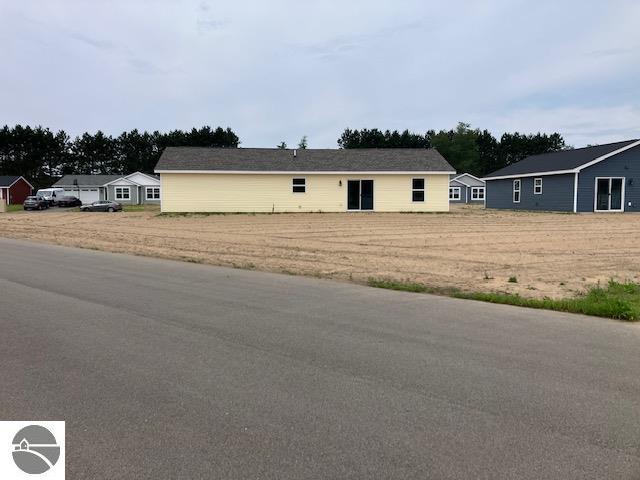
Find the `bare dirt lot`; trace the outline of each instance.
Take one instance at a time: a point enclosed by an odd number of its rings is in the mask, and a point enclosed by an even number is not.
[[[209,215],[165,216],[156,211],[127,212],[110,214],[61,211],[0,214],[0,236],[126,253],[269,271],[316,276],[361,282],[373,277],[423,283],[433,287],[451,287],[469,291],[497,291],[518,293],[531,297],[570,297],[598,282],[605,282],[611,279],[640,282],[640,214],[568,214],[503,212],[463,207],[444,214],[383,214],[377,213],[242,215]]]

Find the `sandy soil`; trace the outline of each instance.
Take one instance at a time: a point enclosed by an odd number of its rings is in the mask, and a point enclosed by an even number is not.
[[[609,279],[640,281],[640,214],[566,214],[498,212],[463,206],[447,214],[317,214],[160,216],[158,212],[88,213],[56,211],[0,214],[0,236],[112,251],[237,267],[365,282],[371,277],[420,282],[434,287],[454,287],[471,291],[508,291],[532,297],[558,297],[571,296],[598,282],[605,282]],[[517,284],[508,281],[511,276],[517,277]]]

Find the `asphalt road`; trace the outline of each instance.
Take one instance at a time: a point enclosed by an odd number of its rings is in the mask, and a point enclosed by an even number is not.
[[[279,479],[417,478],[422,479],[639,479],[640,473],[640,326],[594,318],[383,290],[321,280],[236,270],[0,239],[0,420],[66,420],[68,478]]]

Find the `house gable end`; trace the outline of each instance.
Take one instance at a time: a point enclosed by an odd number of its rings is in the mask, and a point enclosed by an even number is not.
[[[458,176],[453,179],[471,187],[476,187],[476,186],[480,187],[485,186],[485,181],[467,173],[465,173]]]
[[[458,180],[451,180],[450,182],[450,186],[455,187],[460,187],[464,188],[468,187],[468,185]]]
[[[128,175],[124,177],[124,178],[137,184],[143,186],[160,186],[160,180],[153,176],[139,172],[135,172]]]

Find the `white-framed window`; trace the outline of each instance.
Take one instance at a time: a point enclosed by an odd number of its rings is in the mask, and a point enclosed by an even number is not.
[[[146,187],[145,194],[146,201],[147,200],[159,200],[160,198],[160,187]]]
[[[293,178],[292,181],[292,192],[295,193],[306,193],[306,178]]]
[[[461,196],[461,187],[449,187],[449,200],[460,200]]]
[[[412,202],[425,202],[425,187],[426,187],[424,178],[412,178]]]
[[[543,194],[543,179],[541,178],[534,178],[534,194],[539,195]]]
[[[118,200],[129,200],[130,198],[130,187],[115,187],[115,199]]]
[[[485,198],[485,187],[472,187],[471,190],[471,200],[478,201],[484,200]]]
[[[517,179],[513,181],[513,203],[520,203],[521,191],[521,179]]]

